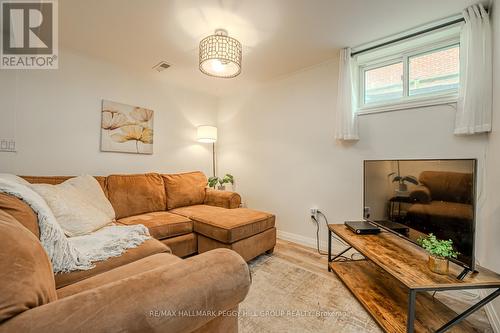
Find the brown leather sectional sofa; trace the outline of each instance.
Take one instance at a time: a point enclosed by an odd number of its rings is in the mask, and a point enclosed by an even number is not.
[[[272,252],[276,241],[275,215],[239,207],[242,198],[236,193],[206,189],[207,179],[201,171],[183,174],[169,175],[152,173],[136,175],[111,175],[107,177],[96,177],[116,212],[117,222],[127,225],[143,223],[155,239],[151,239],[119,256],[97,263],[93,269],[53,275],[50,263],[39,241],[40,236],[36,215],[26,203],[12,196],[0,194],[0,296],[0,319],[0,331],[62,332],[75,331],[110,332],[237,332],[237,316],[234,312],[247,293],[250,285],[249,271],[245,262],[264,252]],[[29,182],[57,184],[71,177],[25,177]],[[182,260],[178,257],[187,257],[197,253],[202,254]]]

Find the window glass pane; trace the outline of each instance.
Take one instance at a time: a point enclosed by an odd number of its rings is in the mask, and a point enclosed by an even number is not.
[[[381,102],[396,99],[403,97],[403,62],[397,63],[377,68],[365,71],[365,89],[364,100],[365,104],[372,103]]]
[[[459,45],[449,48],[443,49],[430,53],[414,56],[409,58],[409,96],[427,94],[450,91],[457,91],[459,83]]]

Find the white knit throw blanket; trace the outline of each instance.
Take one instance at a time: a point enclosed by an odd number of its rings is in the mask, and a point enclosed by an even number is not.
[[[48,205],[42,197],[27,186],[10,180],[0,178],[0,192],[15,196],[29,205],[37,215],[40,232],[40,240],[51,261],[54,273],[67,272],[78,270],[87,270],[95,267],[91,262],[103,260],[120,255],[127,249],[136,247],[150,238],[148,230],[144,225],[124,226],[107,226],[89,235],[67,238]]]
[[[145,241],[150,238],[148,229],[144,225],[138,224],[140,225],[126,226],[112,225],[104,227],[88,235],[78,236],[69,238],[70,243],[81,253],[90,258],[90,261],[98,261],[105,260],[111,257],[119,256],[127,249],[136,247]]]

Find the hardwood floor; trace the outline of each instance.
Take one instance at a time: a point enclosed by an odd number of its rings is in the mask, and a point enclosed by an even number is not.
[[[327,271],[327,259],[325,255],[318,254],[316,249],[309,248],[298,244],[282,240],[278,240],[273,256],[282,259],[307,271],[320,275],[333,282],[337,283],[338,279],[334,273]],[[461,312],[471,305],[478,301],[478,297],[474,292],[454,291],[452,292],[438,292],[435,297],[457,312]],[[484,310],[485,309],[481,309],[468,318],[468,322],[481,332],[493,332]],[[343,246],[339,243],[334,241],[334,252],[339,251]],[[348,256],[354,253],[354,250],[346,253]]]

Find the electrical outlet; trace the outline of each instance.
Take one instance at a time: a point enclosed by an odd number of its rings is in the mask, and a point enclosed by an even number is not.
[[[313,218],[317,219],[318,211],[318,209],[316,208],[310,208],[310,216]]]
[[[364,206],[363,214],[364,218],[369,218],[371,214],[371,207],[366,206],[365,208]]]

